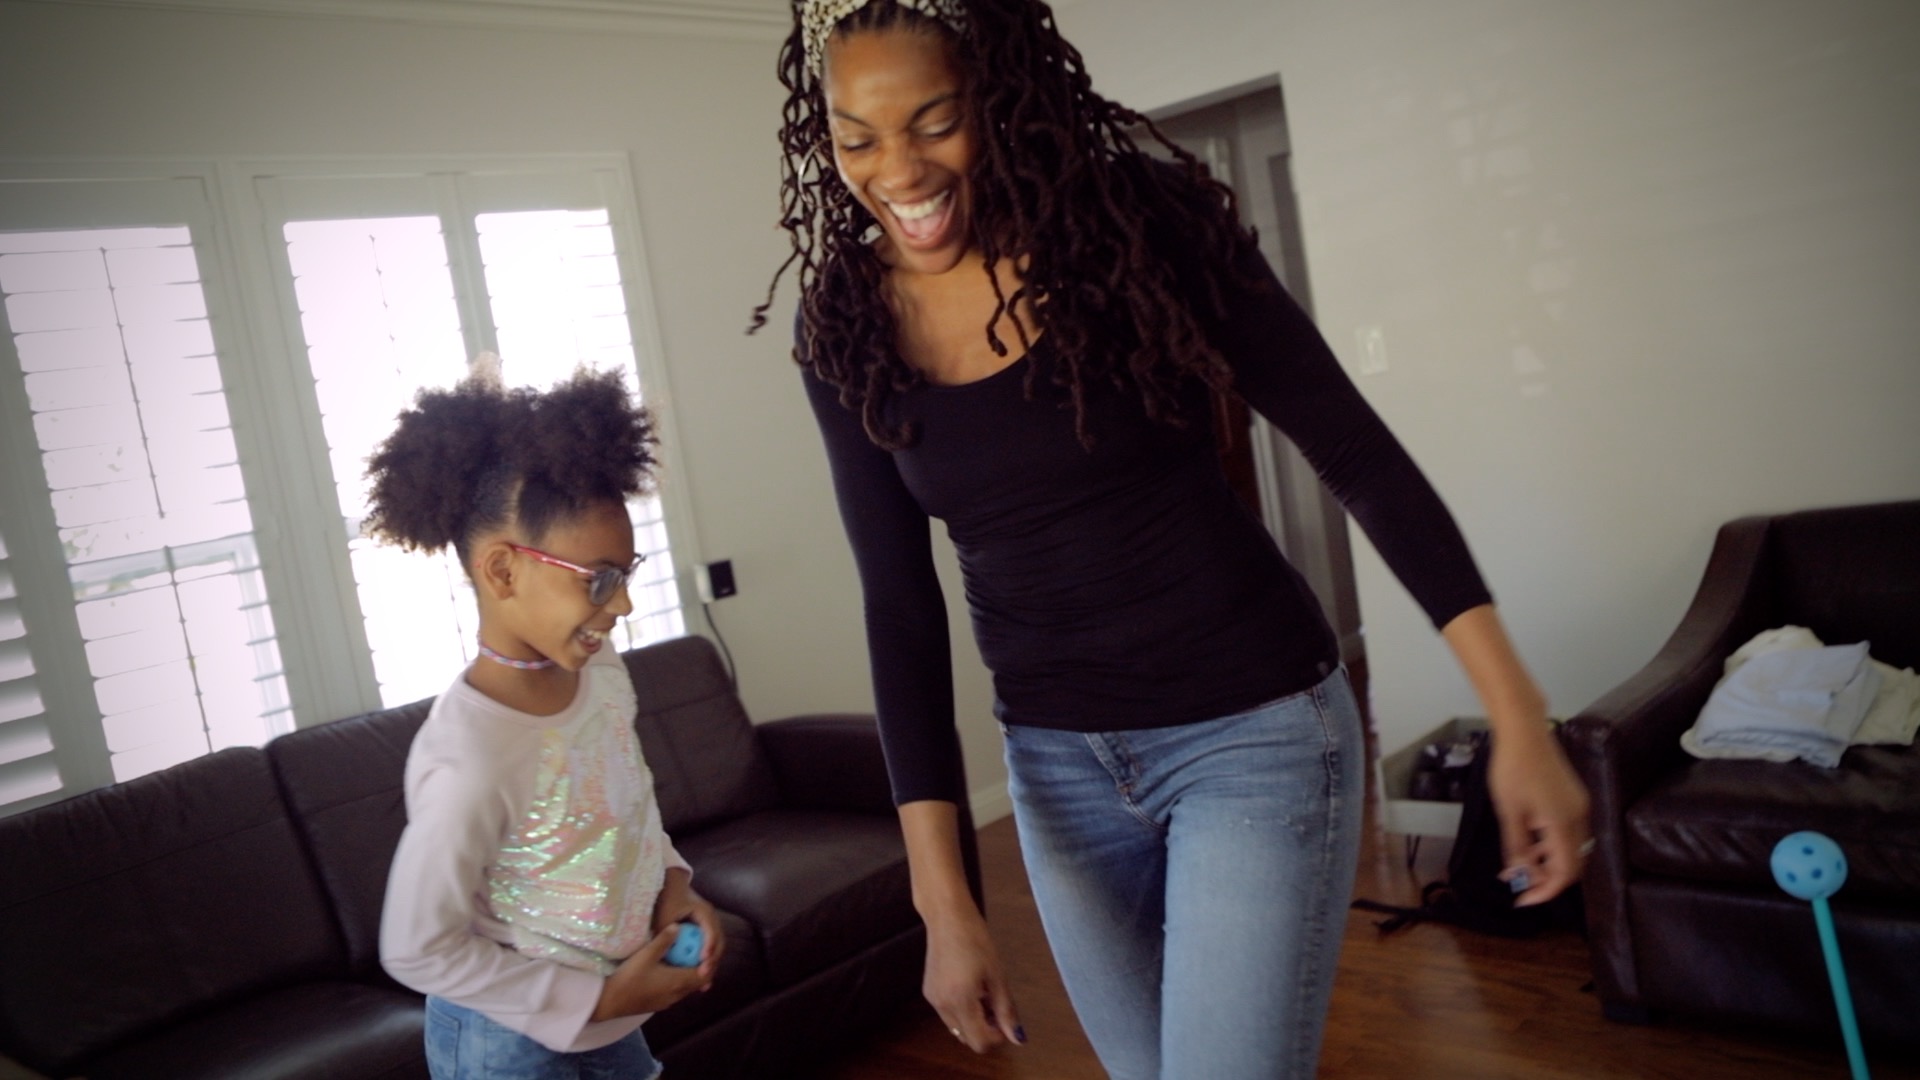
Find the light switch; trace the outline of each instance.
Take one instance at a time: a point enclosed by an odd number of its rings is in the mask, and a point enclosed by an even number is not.
[[[1383,329],[1377,325],[1362,326],[1356,330],[1356,338],[1359,349],[1359,375],[1373,375],[1385,373],[1388,369],[1388,364]]]

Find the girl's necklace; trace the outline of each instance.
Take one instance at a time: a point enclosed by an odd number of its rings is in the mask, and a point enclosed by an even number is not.
[[[557,662],[549,658],[532,661],[528,661],[511,658],[503,655],[477,640],[480,655],[499,664],[519,670],[541,670],[555,666]]]

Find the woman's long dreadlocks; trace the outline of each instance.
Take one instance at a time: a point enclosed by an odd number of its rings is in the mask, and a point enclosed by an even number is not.
[[[965,33],[889,0],[872,0],[838,23],[836,34],[897,28],[945,36],[966,82],[965,106],[979,149],[971,177],[974,237],[991,274],[1000,259],[1024,260],[1020,290],[1004,296],[984,329],[993,350],[1005,356],[999,323],[1024,301],[1057,351],[1051,379],[1070,395],[1082,445],[1093,443],[1086,419],[1086,393],[1101,381],[1138,390],[1149,417],[1178,424],[1177,389],[1194,376],[1220,391],[1231,384],[1231,370],[1205,337],[1201,315],[1223,313],[1223,279],[1252,238],[1235,220],[1232,191],[1210,178],[1195,156],[1167,140],[1144,116],[1095,94],[1079,52],[1061,37],[1048,6],[1040,0],[969,0]],[[795,355],[860,413],[870,439],[889,450],[911,445],[915,432],[884,420],[887,399],[925,381],[897,352],[894,320],[883,291],[885,269],[866,238],[875,221],[838,179],[833,165],[823,90],[808,68],[799,16],[804,0],[795,0],[796,27],[780,54],[779,77],[790,93],[783,112],[782,225],[791,236],[792,253],[777,271],[748,332],[763,327],[781,276],[798,262],[801,287],[801,341]],[[1184,170],[1151,161],[1128,134],[1128,127],[1143,128],[1181,163]],[[1017,318],[1010,321],[1026,346],[1025,330]],[[1038,365],[1026,373],[1031,397]]]

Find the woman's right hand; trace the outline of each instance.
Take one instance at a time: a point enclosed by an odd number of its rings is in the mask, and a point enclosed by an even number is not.
[[[1008,1042],[1024,1044],[1025,1038],[997,950],[984,919],[975,911],[967,911],[928,921],[928,945],[923,984],[923,993],[951,1032],[975,1052],[985,1052]]]
[[[995,945],[966,880],[959,839],[957,804],[941,800],[916,800],[898,806],[909,863],[915,907],[927,928],[928,942],[922,992],[951,1033],[975,1052],[984,1052],[1009,1042],[1023,1045],[1026,1041]]]

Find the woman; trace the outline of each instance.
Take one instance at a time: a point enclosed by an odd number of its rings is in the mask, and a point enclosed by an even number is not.
[[[1039,0],[801,0],[780,67],[786,87],[784,212],[803,286],[796,345],[863,585],[878,710],[919,908],[929,931],[924,992],[954,1034],[978,1052],[1024,1037],[992,939],[963,879],[956,826],[960,787],[944,604],[929,551],[929,518],[943,520],[959,554],[977,639],[994,679],[1022,848],[1044,925],[1079,1018],[1112,1077],[1308,1077],[1314,1069],[1357,855],[1363,787],[1361,722],[1332,635],[1310,590],[1228,488],[1213,449],[1211,394],[1231,388],[1298,443],[1443,633],[1483,698],[1496,734],[1492,776],[1512,870],[1529,876],[1522,903],[1543,902],[1578,879],[1587,838],[1586,797],[1545,724],[1545,702],[1512,650],[1462,538],[1436,494],[1360,395],[1234,219],[1231,195],[1176,148],[1181,167],[1155,164],[1126,135],[1143,118],[1096,95],[1080,62]]]

